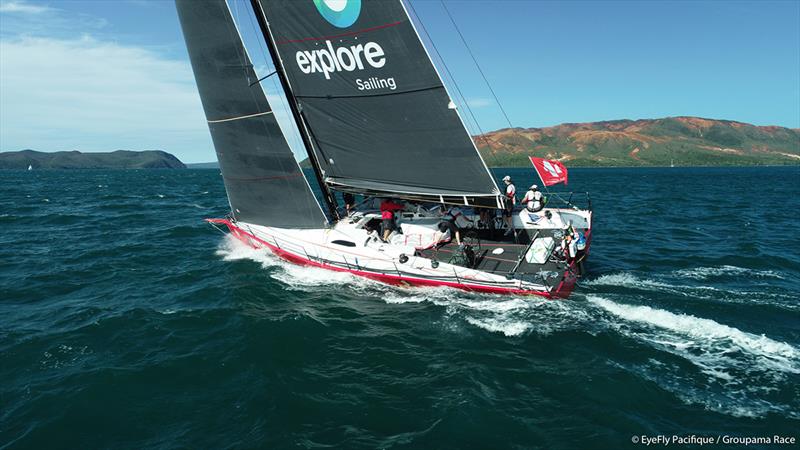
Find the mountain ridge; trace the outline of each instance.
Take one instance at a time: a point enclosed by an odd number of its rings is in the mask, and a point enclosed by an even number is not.
[[[777,126],[758,126],[742,122],[686,116],[655,119],[626,119],[579,123],[567,123],[543,128],[506,128],[474,136],[475,142],[488,165],[495,167],[516,167],[529,165],[527,156],[536,156],[559,160],[572,167],[619,166],[652,166],[679,165],[702,166],[747,165],[800,165],[800,130]]]

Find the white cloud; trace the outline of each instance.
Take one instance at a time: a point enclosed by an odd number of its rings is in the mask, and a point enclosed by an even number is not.
[[[481,108],[491,106],[493,103],[491,99],[485,98],[477,97],[475,98],[469,98],[465,101],[467,101],[467,105],[471,108]]]
[[[24,37],[0,40],[0,151],[28,148],[45,151],[65,150],[100,151],[119,149],[164,149],[187,161],[213,160],[214,156],[200,101],[188,62],[166,59],[155,53],[141,48],[100,41],[88,36],[72,40]]]
[[[175,59],[153,50],[112,40],[114,36],[100,38],[87,32],[97,32],[107,23],[104,18],[16,1],[1,1],[4,23],[0,31],[0,151],[11,151],[29,148],[42,151],[76,150],[93,151],[160,149],[173,153],[185,162],[216,161],[212,143],[188,59]],[[306,154],[276,77],[271,76],[260,83],[290,144],[299,160],[305,158]],[[267,64],[256,64],[258,76],[269,74]]]
[[[28,4],[21,1],[8,1],[6,2],[0,2],[0,13],[9,13],[32,14],[38,14],[50,11],[53,9],[46,6]]]

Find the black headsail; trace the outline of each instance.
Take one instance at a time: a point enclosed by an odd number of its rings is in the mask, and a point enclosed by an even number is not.
[[[337,189],[410,198],[473,204],[497,205],[498,189],[462,122],[442,82],[424,48],[401,2],[396,0],[252,0],[262,23],[268,24],[268,39],[272,40],[291,85],[291,94],[297,105],[327,183]]]
[[[327,221],[303,174],[296,161],[267,101],[231,16],[230,11],[224,0],[176,0],[176,6],[198,88],[216,151],[233,215],[237,220],[260,225],[290,228],[323,228]]]

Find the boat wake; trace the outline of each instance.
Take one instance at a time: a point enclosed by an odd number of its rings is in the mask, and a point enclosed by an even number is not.
[[[484,330],[505,335],[510,337],[519,336],[537,329],[537,321],[533,317],[538,309],[558,304],[549,300],[528,297],[498,296],[485,294],[471,293],[449,288],[409,288],[388,293],[382,298],[388,303],[416,303],[427,302],[440,307],[444,307],[447,319],[451,322],[452,328],[458,328],[459,324],[465,323]]]
[[[589,294],[586,298],[589,304],[600,308],[598,319],[606,313],[602,322],[622,336],[658,350],[679,357],[678,359],[658,354],[645,363],[625,368],[656,383],[688,403],[700,403],[707,409],[736,416],[759,417],[769,412],[780,412],[798,418],[797,405],[787,405],[781,396],[781,391],[791,388],[800,373],[800,350],[795,346],[772,339],[764,335],[757,335],[708,319],[645,306],[619,303],[604,297]],[[690,363],[696,370],[688,370],[683,361]]]
[[[759,336],[710,320],[686,314],[679,314],[646,306],[620,304],[596,295],[588,295],[588,301],[629,322],[634,322],[670,332],[646,340],[675,350],[682,355],[686,355],[706,372],[711,375],[727,379],[732,378],[712,365],[705,364],[713,359],[723,362],[733,360],[732,355],[748,355],[755,360],[754,368],[778,374],[785,373],[800,373],[800,350],[786,343],[775,341],[763,335]],[[637,332],[626,328],[625,334],[639,336]],[[703,359],[693,359],[698,355],[703,355]]]
[[[693,299],[745,304],[759,304],[789,310],[800,310],[800,306],[794,294],[783,289],[772,286],[765,286],[759,291],[736,289],[690,283],[698,281],[705,281],[713,277],[756,277],[778,279],[785,279],[782,275],[772,271],[762,271],[729,266],[721,267],[705,267],[679,270],[666,275],[651,275],[653,278],[644,278],[628,272],[615,273],[602,275],[595,279],[584,281],[580,284],[591,288],[620,287],[638,291],[660,292]]]
[[[714,278],[733,277],[738,277],[742,276],[760,278],[784,279],[784,277],[776,272],[771,270],[758,270],[745,268],[729,265],[714,267],[701,267],[689,269],[683,269],[672,272],[677,276],[697,280],[706,280]]]
[[[306,291],[319,289],[337,285],[362,286],[369,284],[377,284],[361,277],[357,277],[345,272],[336,272],[309,266],[302,266],[286,261],[275,255],[269,249],[255,249],[243,243],[231,235],[226,235],[215,254],[223,257],[224,261],[249,260],[259,263],[262,268],[269,270],[271,277],[284,284],[288,289]]]

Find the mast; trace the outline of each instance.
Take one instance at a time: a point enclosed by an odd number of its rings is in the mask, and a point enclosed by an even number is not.
[[[251,0],[251,4],[265,40],[269,51],[275,64],[275,68],[282,87],[305,148],[317,180],[327,204],[329,213],[331,214],[332,219],[337,220],[340,218],[336,207],[337,203],[335,198],[332,192],[324,181],[319,162],[308,134],[308,127],[297,105],[290,85],[285,73],[282,60],[279,55],[265,16],[257,0]]]

